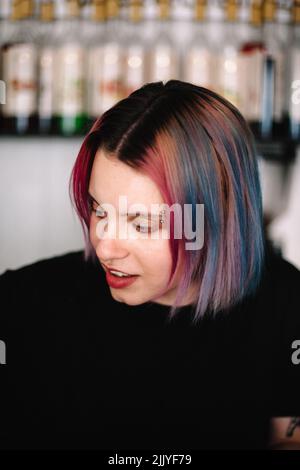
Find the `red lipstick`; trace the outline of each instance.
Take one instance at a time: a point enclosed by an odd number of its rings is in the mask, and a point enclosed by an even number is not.
[[[136,281],[136,279],[140,276],[136,275],[128,277],[119,278],[111,274],[107,269],[106,274],[106,280],[110,287],[115,288],[123,288],[128,287]]]
[[[106,275],[106,280],[110,287],[115,288],[124,288],[129,286],[140,276],[138,275],[130,275],[130,277],[118,277],[112,274],[111,274],[109,269],[116,271],[123,272],[115,268],[109,268],[105,265],[102,262],[102,265],[105,271]]]

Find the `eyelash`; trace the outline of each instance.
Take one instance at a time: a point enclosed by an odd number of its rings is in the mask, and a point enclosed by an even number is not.
[[[137,229],[139,227],[140,230],[136,230],[141,233],[150,233],[151,231],[151,227],[147,226],[144,226],[140,224],[134,224],[134,227]],[[96,217],[101,219],[101,220],[105,217],[98,215],[97,216],[98,209],[95,209],[93,206],[93,204],[91,204],[91,211],[95,213]],[[103,212],[105,212],[104,210]]]

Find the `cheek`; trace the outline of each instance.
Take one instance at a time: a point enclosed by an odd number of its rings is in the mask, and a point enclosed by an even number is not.
[[[126,246],[127,246],[128,254],[132,256],[136,259],[137,264],[139,264],[143,273],[151,277],[157,281],[155,282],[167,282],[171,271],[172,265],[171,250],[170,252],[169,240],[165,239],[152,240],[150,239],[141,240],[135,239],[137,240],[128,240]],[[96,232],[98,220],[93,217],[93,214],[90,219],[89,234],[91,244],[96,250],[99,240]]]
[[[155,240],[151,241],[148,241],[140,245],[139,249],[140,259],[143,260],[144,268],[144,272],[149,273],[153,278],[163,280],[167,280],[170,274],[172,265],[172,260],[168,240]]]
[[[89,231],[89,235],[91,243],[95,249],[95,246],[96,248],[98,237],[97,239],[96,231],[96,227],[97,221],[94,220],[93,216],[91,216],[90,221]]]

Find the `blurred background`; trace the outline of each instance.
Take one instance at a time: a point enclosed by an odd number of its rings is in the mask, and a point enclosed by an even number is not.
[[[224,96],[238,107],[249,123],[255,135],[259,157],[259,166],[263,197],[265,225],[269,237],[284,257],[300,268],[300,52],[300,1],[252,0],[46,0],[0,0],[0,273],[9,268],[14,269],[41,259],[83,248],[83,237],[81,227],[71,206],[68,191],[70,173],[84,136],[96,118],[116,102],[147,82],[160,80],[179,79],[212,89]]]

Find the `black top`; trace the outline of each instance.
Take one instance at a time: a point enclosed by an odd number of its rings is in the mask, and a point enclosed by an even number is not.
[[[99,264],[85,263],[81,251],[41,261],[14,271],[8,270],[0,278],[1,309],[0,320],[0,339],[6,343],[6,365],[0,365],[4,395],[1,399],[1,447],[28,448],[159,449],[253,449],[267,447],[270,416],[300,416],[300,347],[293,349],[293,342],[300,339],[300,271],[270,251],[260,288],[254,298],[249,298],[226,314],[219,313],[216,318],[206,317],[197,325],[192,325],[192,308],[186,305],[171,323],[167,322],[169,307],[149,302],[135,307],[116,302],[111,296],[104,272]]]

